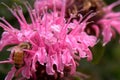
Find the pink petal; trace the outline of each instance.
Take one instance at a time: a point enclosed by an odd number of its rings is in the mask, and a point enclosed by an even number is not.
[[[10,70],[5,78],[5,80],[12,80],[12,78],[13,78],[16,71],[16,69],[17,68],[13,67],[12,66],[11,71]]]

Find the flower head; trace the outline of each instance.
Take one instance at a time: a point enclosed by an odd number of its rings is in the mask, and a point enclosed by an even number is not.
[[[41,14],[40,16],[41,12],[37,11],[35,6],[35,9],[31,9],[28,3],[26,3],[26,6],[28,10],[30,15],[31,23],[28,23],[25,18],[23,14],[22,9],[18,6],[14,9],[13,10],[9,8],[9,9],[12,13],[17,19],[19,23],[21,29],[17,29],[13,27],[3,18],[0,19],[5,23],[0,22],[0,26],[5,30],[2,35],[2,37],[0,41],[0,50],[2,50],[5,46],[10,45],[16,45],[9,51],[11,51],[9,60],[6,60],[10,63],[14,65],[13,66],[11,70],[8,74],[6,78],[6,80],[11,79],[16,75],[16,76],[20,74],[22,75],[22,79],[23,78],[31,79],[30,78],[36,79],[45,77],[47,77],[42,74],[48,75],[47,76],[51,75],[55,76],[56,74],[59,75],[64,75],[64,74],[66,67],[70,68],[69,74],[74,74],[76,69],[76,65],[77,63],[75,59],[79,60],[82,58],[87,58],[88,61],[93,59],[92,58],[92,54],[89,48],[89,47],[93,47],[96,43],[96,38],[97,37],[86,34],[85,29],[87,22],[86,22],[89,18],[93,16],[92,14],[88,16],[85,20],[81,21],[82,20],[82,16],[81,16],[79,21],[75,20],[73,21],[75,22],[70,22],[70,20],[66,21],[65,16],[64,7],[66,6],[63,6],[62,10],[59,12],[53,9],[53,12],[49,13],[43,10],[42,16]],[[5,61],[4,61],[0,63],[5,63]],[[42,77],[39,76],[43,75]],[[39,72],[39,74],[36,73]]]
[[[103,18],[102,18],[98,21],[98,25],[99,23],[102,27],[103,31],[102,30],[103,40],[104,44],[102,45],[106,45],[111,39],[113,35],[114,37],[115,31],[116,30],[120,35],[120,26],[119,28],[120,21],[120,17],[119,19],[120,15],[120,12],[114,12],[113,9],[115,7],[118,5],[120,5],[120,0],[117,1],[110,5],[103,8],[104,13],[105,11],[105,16],[104,14]]]

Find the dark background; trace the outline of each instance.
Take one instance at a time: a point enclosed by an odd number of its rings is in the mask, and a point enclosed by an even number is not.
[[[93,53],[93,61],[89,62],[86,61],[86,59],[82,59],[80,62],[80,64],[78,68],[76,69],[79,71],[89,76],[90,76],[90,78],[86,80],[120,80],[120,44],[118,44],[119,40],[120,35],[119,37],[118,33],[116,39],[114,39],[108,44],[104,47],[103,48],[101,43],[100,43],[96,45],[93,49],[91,49]],[[1,2],[3,2],[9,6],[12,7],[13,4],[16,3],[22,6],[22,7],[24,11],[25,16],[29,22],[28,14],[22,2],[26,0],[0,0],[0,13],[0,17],[3,17],[4,16],[7,21],[14,26],[14,27],[19,28],[18,22],[16,20],[10,12],[5,6],[1,4]],[[8,71],[10,71],[10,69],[12,65],[8,64],[0,64],[0,80],[4,80],[5,76],[6,76]],[[0,60],[6,60],[9,56],[9,52],[6,51],[6,47],[7,48],[6,46],[3,51],[0,52]],[[104,0],[108,3],[106,4],[110,4],[117,0]],[[2,34],[3,30],[4,29],[0,28],[0,35]],[[33,4],[33,0],[29,0],[27,1],[31,3],[29,4]],[[118,11],[120,10],[120,7],[116,7],[115,10]],[[79,80],[81,79],[77,79],[75,80]]]

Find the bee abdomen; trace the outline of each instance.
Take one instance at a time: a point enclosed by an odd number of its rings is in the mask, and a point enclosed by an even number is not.
[[[24,53],[14,53],[14,57],[13,58],[15,66],[17,69],[23,66],[24,64]]]

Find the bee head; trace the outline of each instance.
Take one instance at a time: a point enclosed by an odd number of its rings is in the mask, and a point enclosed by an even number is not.
[[[22,42],[24,43],[20,43],[18,46],[22,49],[31,49],[31,44],[28,42]]]

